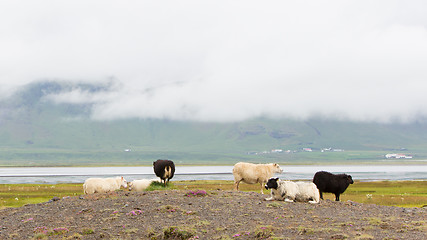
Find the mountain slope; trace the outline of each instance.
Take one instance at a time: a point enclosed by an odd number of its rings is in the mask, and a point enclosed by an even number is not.
[[[427,124],[423,121],[410,124],[387,124],[337,121],[314,119],[299,121],[287,119],[273,119],[259,118],[242,122],[226,123],[189,122],[152,119],[130,119],[111,121],[94,121],[90,119],[91,104],[55,104],[46,98],[49,94],[67,91],[77,87],[90,91],[101,91],[108,87],[101,85],[77,84],[50,82],[40,82],[31,84],[11,97],[0,102],[0,165],[32,165],[147,164],[158,158],[172,158],[183,164],[221,164],[239,161],[252,161],[259,162],[272,161],[298,163],[302,162],[337,161],[377,159],[382,159],[384,154],[390,151],[400,151],[405,150],[421,158],[426,156],[427,142]],[[247,153],[260,153],[274,149],[299,151],[293,154],[261,154],[251,155]],[[345,153],[336,153],[318,154],[322,148],[345,149]],[[304,148],[312,148],[314,153],[299,152]]]

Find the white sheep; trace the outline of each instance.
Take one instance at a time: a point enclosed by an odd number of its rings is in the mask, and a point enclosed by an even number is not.
[[[280,181],[279,178],[270,178],[265,186],[266,189],[271,189],[271,197],[264,199],[268,201],[275,200],[283,200],[287,202],[293,202],[297,201],[300,202],[319,203],[320,197],[319,191],[314,183],[304,182]]]
[[[139,180],[134,180],[128,183],[130,192],[131,191],[143,191],[153,182],[158,182],[158,180],[156,179],[141,179]]]
[[[83,185],[83,189],[85,194],[100,193],[106,193],[112,191],[118,190],[121,187],[127,188],[127,184],[126,180],[122,177],[117,177],[115,178],[90,178],[86,179]]]
[[[239,183],[242,181],[246,183],[251,184],[260,183],[261,187],[261,194],[263,194],[263,189],[264,185],[268,180],[270,178],[275,174],[273,173],[279,173],[283,172],[279,165],[275,163],[265,164],[257,164],[242,162],[240,162],[235,164],[232,171],[233,173],[235,186],[235,190],[239,190]]]

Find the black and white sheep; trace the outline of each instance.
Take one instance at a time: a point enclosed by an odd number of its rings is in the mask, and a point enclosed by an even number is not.
[[[318,190],[319,188],[320,198],[323,199],[323,192],[334,193],[336,198],[335,197],[335,201],[339,201],[340,194],[341,194],[348,188],[349,184],[354,184],[353,180],[351,176],[346,174],[333,174],[329,172],[323,171],[316,172],[313,178],[313,183],[317,185]]]
[[[158,177],[162,180],[159,182],[164,182],[164,186],[166,186],[166,182],[170,182],[168,181],[173,178],[175,170],[175,166],[173,161],[169,160],[162,160],[160,159],[154,162],[153,161],[153,165],[154,171],[157,177]]]
[[[319,192],[315,184],[310,182],[304,182],[282,181],[277,178],[270,178],[264,187],[267,189],[271,189],[271,197],[265,199],[266,201],[277,200],[283,200],[287,202],[294,202],[296,201],[300,202],[319,203]]]

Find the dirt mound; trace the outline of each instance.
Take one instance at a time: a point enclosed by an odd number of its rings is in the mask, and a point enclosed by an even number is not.
[[[26,239],[30,238],[47,239],[174,239],[266,239],[271,237],[278,239],[427,239],[426,208],[405,208],[382,206],[352,202],[343,202],[323,201],[319,204],[274,202],[264,201],[267,196],[252,192],[216,191],[196,191],[168,190],[136,193],[123,191],[106,194],[98,194],[61,198],[55,198],[48,202],[0,210],[0,239]]]

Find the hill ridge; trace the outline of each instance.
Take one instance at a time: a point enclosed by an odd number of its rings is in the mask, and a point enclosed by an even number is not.
[[[28,85],[8,98],[0,101],[0,165],[8,165],[11,159],[21,163],[26,161],[65,164],[71,162],[75,164],[93,164],[107,162],[118,164],[122,158],[124,164],[149,161],[159,158],[188,159],[189,163],[215,163],[244,160],[259,161],[299,162],[334,161],[380,159],[390,151],[407,151],[421,159],[427,156],[427,123],[423,120],[408,124],[391,123],[385,124],[366,122],[353,122],[315,118],[305,120],[257,118],[244,121],[219,123],[211,122],[174,121],[166,119],[125,119],[105,121],[97,121],[90,118],[92,109],[90,104],[55,103],[49,100],[48,96],[80,88],[86,91],[107,91],[111,84],[60,83],[53,81],[46,81]],[[275,149],[289,150],[293,152],[300,152],[304,148],[310,148],[318,152],[323,148],[344,149],[345,153],[333,155],[279,154],[252,155],[247,153],[261,153]],[[124,149],[132,150],[124,155]]]

